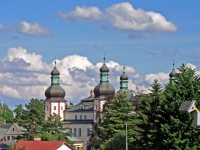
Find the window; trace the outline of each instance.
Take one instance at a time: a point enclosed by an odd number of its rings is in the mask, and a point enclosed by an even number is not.
[[[87,115],[84,115],[84,119],[86,120],[87,119]]]
[[[16,139],[13,135],[12,138],[13,141]]]
[[[74,137],[76,137],[76,132],[77,132],[76,128],[74,128]]]
[[[69,133],[72,133],[72,128],[70,128],[69,131]]]
[[[84,109],[88,109],[89,106],[88,105],[84,105]]]
[[[79,128],[78,131],[78,136],[81,137],[81,128]]]
[[[61,106],[61,110],[63,110],[63,106]]]
[[[82,115],[80,115],[80,120],[82,120]]]
[[[77,120],[77,115],[75,115],[75,120]]]
[[[7,136],[7,140],[9,141],[10,140],[10,136]]]
[[[97,110],[97,106],[96,104],[96,108]]]
[[[14,132],[14,127],[13,130]]]
[[[90,136],[90,128],[87,128],[87,136]]]
[[[48,106],[46,106],[46,110],[48,111]]]
[[[56,110],[56,106],[54,106],[54,110]]]

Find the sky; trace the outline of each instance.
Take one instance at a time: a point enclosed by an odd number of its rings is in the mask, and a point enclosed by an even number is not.
[[[2,102],[7,104],[13,110],[16,105],[28,103],[31,98],[45,99],[45,91],[50,85],[50,73],[54,67],[54,61],[57,60],[57,68],[60,72],[60,85],[65,89],[67,102],[78,103],[80,100],[89,96],[89,91],[95,87],[99,82],[99,68],[102,66],[104,54],[106,58],[106,63],[110,70],[109,81],[114,86],[116,91],[120,88],[119,78],[123,71],[123,66],[126,67],[125,71],[129,78],[129,89],[136,90],[136,88],[146,91],[156,78],[163,85],[169,82],[169,74],[173,67],[173,61],[175,69],[180,67],[183,63],[198,70],[200,67],[200,18],[199,13],[200,1],[192,0],[190,2],[179,0],[174,1],[144,0],[123,1],[119,0],[99,1],[86,0],[70,1],[63,0],[55,1],[40,0],[28,1],[20,0],[16,1],[6,0],[0,1],[0,98]]]

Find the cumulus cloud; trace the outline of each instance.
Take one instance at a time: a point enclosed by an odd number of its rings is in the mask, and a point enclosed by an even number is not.
[[[11,87],[4,85],[4,86],[0,88],[0,90],[1,94],[10,98],[14,98],[18,99],[21,98],[17,90]]]
[[[102,17],[102,13],[98,8],[93,6],[89,7],[84,7],[86,6],[81,7],[77,6],[74,11],[72,11],[65,13],[57,12],[57,15],[63,19],[63,20],[67,21],[71,21],[75,22],[80,21],[94,21],[98,20]]]
[[[135,9],[130,2],[124,2],[122,3],[115,4],[107,8],[106,8],[104,13],[100,11],[97,7],[91,6],[93,7],[84,7],[86,6],[81,7],[77,6],[74,11],[72,11],[65,13],[60,13],[62,12],[57,13],[59,17],[66,21],[73,21],[71,22],[78,21],[92,21],[97,23],[98,22],[98,20],[100,25],[103,21],[120,31],[125,32],[130,35],[138,34],[149,35],[152,33],[162,33],[173,32],[177,31],[177,27],[171,22],[166,20],[164,16],[162,14],[151,11],[145,11],[142,9]]]
[[[144,80],[148,83],[150,84],[148,85],[152,84],[155,79],[157,79],[159,83],[163,85],[169,82],[169,73],[165,73],[161,72],[160,73],[154,74],[149,74],[145,75],[145,79]]]
[[[28,35],[33,36],[47,36],[51,35],[51,32],[45,27],[41,27],[39,24],[35,23],[32,24],[25,21],[21,21],[23,22],[20,22],[16,30],[18,31],[16,32],[20,32],[19,33]]]
[[[4,97],[13,99],[13,103],[17,104],[17,100],[24,100],[24,103],[33,98],[45,99],[45,91],[51,84],[50,73],[53,69],[55,65],[53,60],[50,64],[45,63],[42,59],[42,55],[37,54],[29,52],[25,49],[20,47],[16,48],[13,47],[8,49],[7,55],[0,61],[0,98]],[[60,84],[66,92],[66,96],[65,98],[68,102],[72,102],[77,103],[82,99],[89,96],[90,90],[94,88],[100,81],[100,73],[99,68],[103,65],[103,61],[93,64],[89,61],[87,57],[75,54],[73,55],[65,56],[61,59],[56,60],[56,68],[61,72],[60,79]],[[149,85],[151,85],[155,79],[158,79],[159,83],[163,85],[169,82],[169,73],[159,72],[155,74],[147,74],[143,76],[136,70],[130,66],[125,66],[125,72],[129,79],[129,89],[136,91],[138,87],[141,90],[148,91]],[[120,76],[122,75],[124,66],[117,63],[119,62],[109,61],[105,63],[109,68],[109,82],[115,87],[116,91],[120,89]],[[193,68],[197,68],[193,64],[189,63],[186,65]]]
[[[54,61],[50,64],[45,63],[42,59],[42,56],[38,54],[29,52],[25,49],[20,47],[16,48],[14,47],[8,49],[7,55],[0,61],[0,81],[1,85],[0,92],[0,99],[3,95],[4,98],[13,98],[13,105],[18,104],[16,100],[23,100],[25,102],[33,98],[45,99],[45,91],[51,84],[50,73],[54,67]],[[94,65],[89,61],[87,57],[75,54],[73,55],[65,56],[64,58],[56,61],[56,65],[61,74],[60,77],[60,82],[61,86],[65,89],[66,93],[65,99],[69,102],[70,101],[75,103],[80,101],[80,99],[90,96],[89,95],[90,90],[94,88],[100,81],[99,70],[103,63],[101,62]],[[110,70],[109,82],[118,90],[120,86],[120,82],[119,77],[123,71],[123,67],[118,62],[110,61],[106,63]],[[126,66],[126,72],[129,77],[129,84],[130,88],[134,89],[138,86],[142,86],[141,82],[142,78],[138,72],[132,67]]]

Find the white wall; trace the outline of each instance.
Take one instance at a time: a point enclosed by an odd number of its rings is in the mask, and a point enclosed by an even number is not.
[[[71,150],[71,149],[67,147],[67,146],[63,144],[62,146],[57,149],[58,150]]]
[[[87,142],[88,141],[90,136],[87,135],[87,133],[88,127],[91,131],[92,129],[92,124],[71,124],[63,123],[64,128],[65,127],[68,127],[72,129],[72,133],[74,133],[74,128],[76,128],[76,136],[74,136],[84,142],[84,145],[83,150],[86,150],[86,146]],[[80,127],[81,129],[81,136],[78,135],[79,129]],[[70,131],[68,130],[67,130],[68,132]]]
[[[58,116],[58,111],[59,103],[57,102],[50,102],[52,103],[48,102],[45,102],[45,117],[46,121],[47,119],[50,115],[50,111],[51,113],[51,114],[56,113]],[[65,106],[65,102],[60,102],[60,109],[59,107],[60,111],[59,111],[61,119],[60,118],[61,122],[64,118],[64,112]],[[54,110],[54,107],[56,107],[56,110]]]
[[[85,118],[84,118],[86,114],[86,120],[90,120],[93,119],[93,111],[89,111],[91,112],[63,112],[65,113],[64,116],[64,120],[75,120],[75,115],[77,115],[77,120],[80,120],[80,115],[82,115],[82,120],[85,120]]]

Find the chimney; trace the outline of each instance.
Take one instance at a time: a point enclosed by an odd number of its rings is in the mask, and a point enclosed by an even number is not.
[[[91,88],[90,92],[90,96],[91,98],[94,94],[93,90]]]
[[[41,141],[41,137],[37,136],[34,136],[33,140],[36,141]]]

